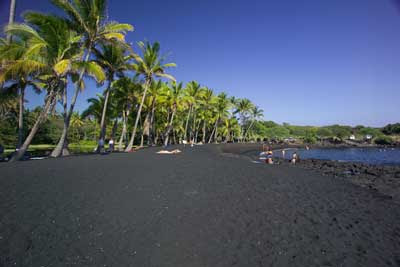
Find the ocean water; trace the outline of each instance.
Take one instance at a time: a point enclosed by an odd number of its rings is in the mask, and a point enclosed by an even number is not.
[[[305,149],[286,149],[285,154],[285,159],[290,159],[295,150],[301,159],[310,159],[333,160],[347,162],[359,162],[371,164],[384,165],[400,165],[400,148],[319,148],[307,150]],[[282,157],[282,153],[280,149],[274,152],[274,157]]]

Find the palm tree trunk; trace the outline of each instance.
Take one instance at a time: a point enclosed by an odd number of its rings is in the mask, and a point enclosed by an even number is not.
[[[70,108],[67,115],[65,119],[64,126],[60,139],[57,145],[50,155],[52,157],[58,157],[62,154],[63,150],[68,149],[67,145],[63,143],[66,143],[67,134],[69,129],[70,123],[70,121],[78,95],[80,91],[80,85],[82,81],[84,74],[84,70],[81,70],[78,81],[77,81],[74,93],[71,102]],[[91,50],[90,46],[84,59],[83,62],[88,62],[90,56]]]
[[[192,139],[193,138],[194,140],[194,134],[196,126],[196,111],[193,105],[193,126],[190,132],[190,139]]]
[[[201,120],[199,120],[198,124],[195,128],[194,143],[197,143],[198,133],[200,129]]]
[[[118,118],[116,118],[115,117],[114,122],[111,133],[111,137],[114,141],[116,133],[118,126]]]
[[[215,125],[214,140],[215,143],[217,143],[218,131],[218,126],[219,118],[218,118]]]
[[[214,135],[216,128],[216,123],[213,128],[213,130],[210,136],[208,143],[211,143],[211,141]],[[217,124],[217,121],[216,122]]]
[[[190,105],[189,110],[186,121],[185,128],[185,132],[184,137],[186,141],[188,141],[187,134],[188,124],[191,112],[192,106],[193,105]]]
[[[132,150],[133,145],[136,133],[137,127],[141,113],[141,112],[145,99],[148,88],[151,82],[151,77],[147,77],[146,79],[145,88],[141,101],[137,114],[135,121],[134,127],[133,129],[131,138],[129,143],[126,149],[125,148],[125,152],[130,152],[128,151]]]
[[[14,22],[15,18],[15,14],[16,0],[11,0],[10,2],[9,19],[9,24],[15,23]],[[10,43],[11,41],[11,34],[7,34],[7,42]]]
[[[254,123],[254,120],[252,120],[249,126],[245,132],[244,137],[246,140],[246,137],[248,134],[250,130]]]
[[[108,87],[106,91],[104,103],[103,107],[101,120],[100,125],[100,131],[99,142],[98,142],[100,145],[100,140],[103,140],[104,142],[105,134],[105,129],[106,131],[105,122],[106,114],[108,102],[110,94],[111,86],[113,80],[112,75],[111,78],[110,77],[109,82]],[[97,153],[100,153],[104,146],[102,147],[98,146],[97,151]],[[103,144],[105,143],[103,142],[102,142]]]
[[[123,149],[122,144],[124,140],[124,139],[126,136],[126,117],[127,117],[125,112],[124,110],[122,114],[123,116],[123,120],[122,118],[123,124],[123,126],[121,134],[119,141],[119,151],[122,151]]]
[[[23,140],[23,122],[24,104],[24,100],[25,88],[23,87],[20,88],[19,104],[19,108],[18,125],[18,139],[17,148],[20,148],[22,144]]]
[[[143,147],[144,141],[144,135],[142,131],[141,138],[140,147]]]
[[[22,145],[19,149],[11,159],[10,162],[17,161],[21,159],[23,157],[32,141],[40,126],[46,119],[51,106],[54,100],[55,94],[54,90],[51,90],[48,95],[43,109],[36,120],[29,134]]]
[[[167,146],[168,144],[169,135],[171,128],[172,130],[172,125],[175,113],[175,108],[174,108],[172,113],[171,118],[169,122],[164,136],[165,136],[164,139],[164,146]]]
[[[204,119],[202,133],[203,131],[203,134],[202,141],[204,145],[206,142],[206,119]]]
[[[149,141],[149,146],[150,144],[154,144],[154,139],[155,133],[154,135],[155,129],[155,109],[156,99],[155,97],[153,98],[152,107],[150,121]]]

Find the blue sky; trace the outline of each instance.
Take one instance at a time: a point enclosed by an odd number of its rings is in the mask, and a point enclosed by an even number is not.
[[[265,110],[265,119],[303,125],[326,125],[335,123],[353,125],[361,124],[379,126],[400,121],[400,11],[391,0],[347,0],[331,1],[309,0],[288,0],[274,1],[264,0],[198,1],[176,0],[132,1],[112,0],[108,2],[110,19],[133,24],[136,30],[128,35],[127,40],[133,43],[146,38],[151,41],[159,41],[164,52],[170,54],[169,60],[178,63],[178,68],[170,71],[180,82],[195,80],[217,91],[225,91],[230,95],[248,98]],[[48,0],[17,0],[17,20],[21,20],[20,13],[24,10],[55,11]],[[86,105],[86,99],[102,91],[89,81],[85,92],[79,96],[77,107],[81,111]],[[0,22],[3,26],[7,21],[9,0],[0,0]],[[29,107],[41,104],[42,98],[29,92]]]

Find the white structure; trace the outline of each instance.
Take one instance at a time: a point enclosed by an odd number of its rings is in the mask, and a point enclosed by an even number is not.
[[[368,140],[372,139],[372,135],[367,134],[366,136],[365,134],[365,139]]]
[[[355,140],[356,139],[355,135],[350,135],[349,138],[349,140]]]

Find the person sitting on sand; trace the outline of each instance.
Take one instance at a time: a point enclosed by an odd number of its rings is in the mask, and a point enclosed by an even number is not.
[[[176,149],[171,151],[165,150],[161,150],[155,153],[160,154],[177,154],[182,152],[178,149]]]
[[[295,151],[292,155],[291,163],[293,164],[297,164],[296,163],[298,160],[298,156],[296,152]]]
[[[269,164],[273,164],[273,154],[272,150],[269,149],[267,152],[266,163]]]

